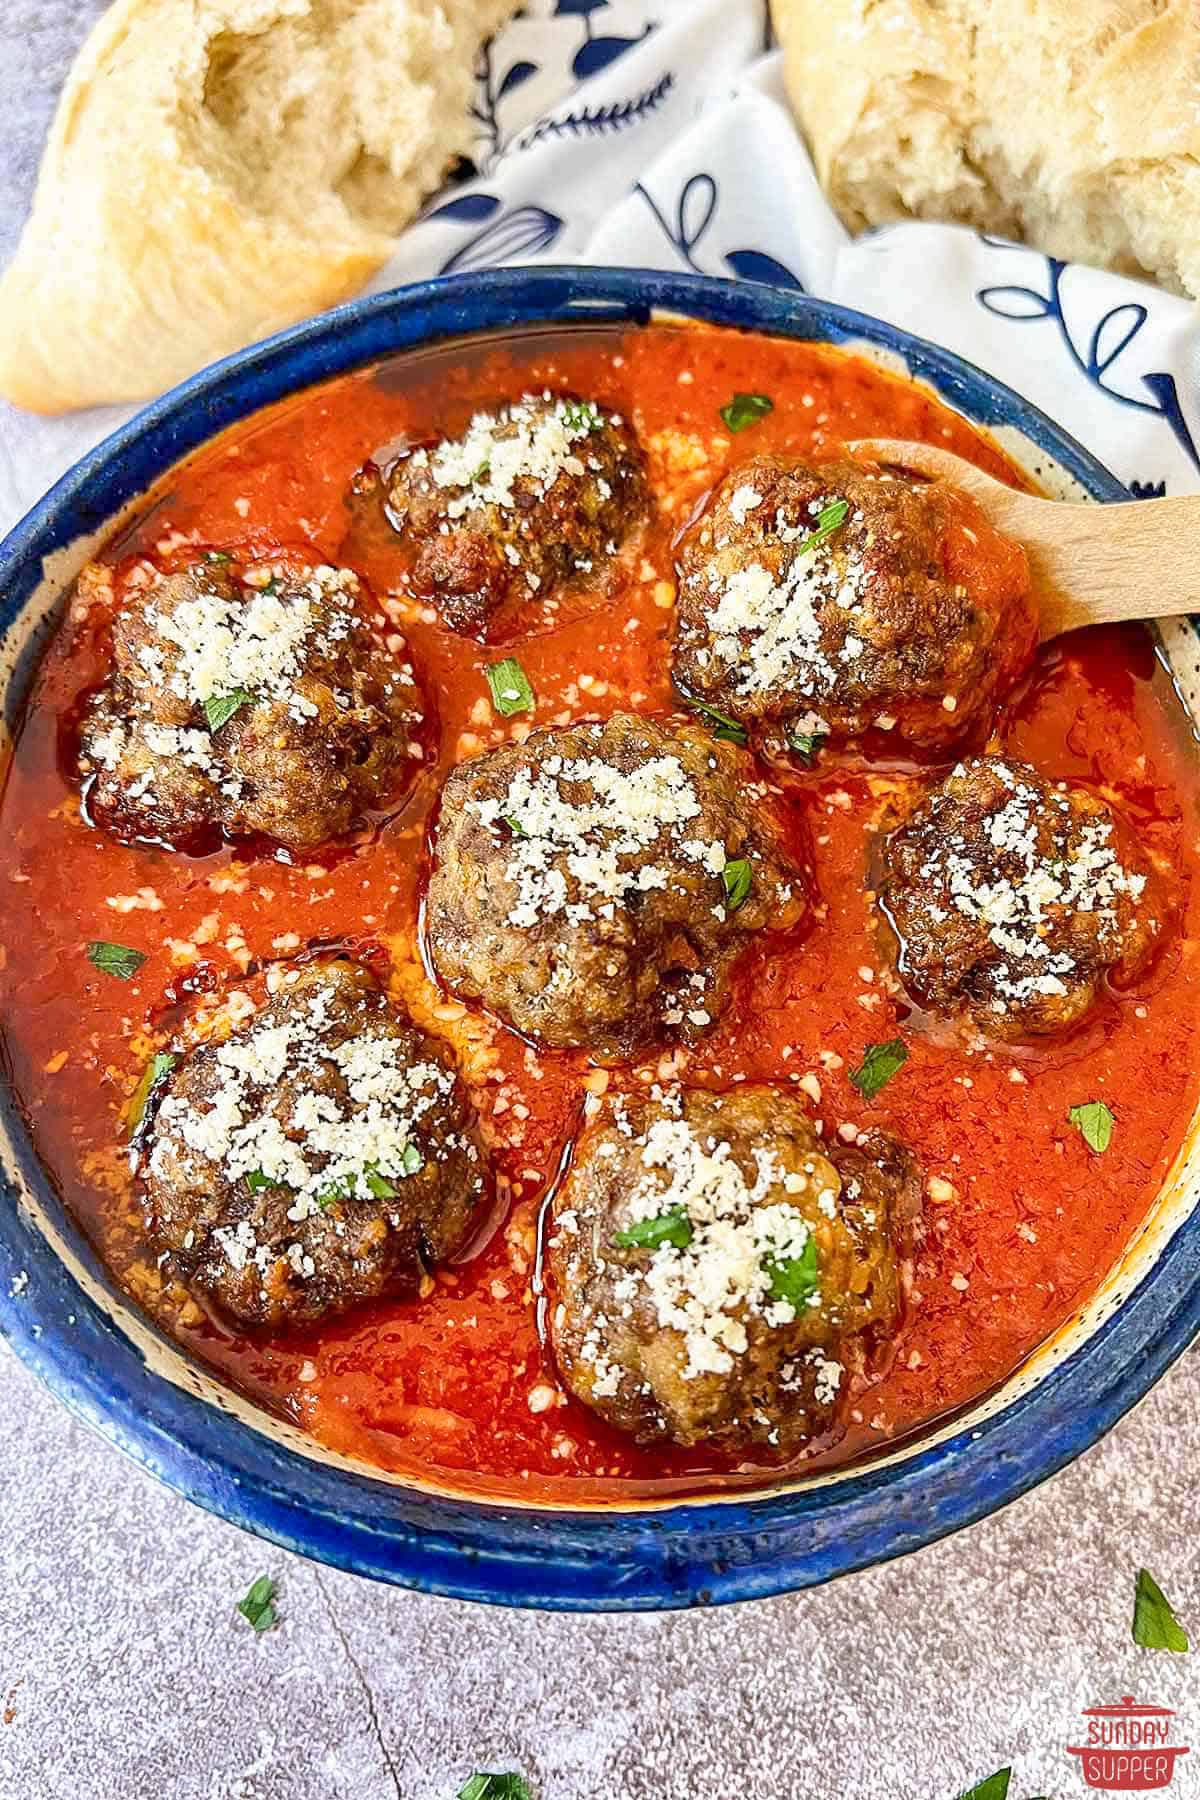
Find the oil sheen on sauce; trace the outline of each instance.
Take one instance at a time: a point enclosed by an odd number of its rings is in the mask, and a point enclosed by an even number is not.
[[[669,713],[674,538],[723,471],[751,453],[832,454],[842,441],[873,434],[931,440],[1013,478],[999,450],[918,387],[822,346],[658,325],[627,333],[603,327],[430,352],[309,391],[216,441],[150,496],[137,522],[107,554],[120,582],[142,556],[164,567],[208,546],[263,556],[293,547],[356,567],[379,597],[399,586],[399,561],[385,525],[348,499],[355,471],[387,445],[461,430],[472,411],[544,386],[572,389],[630,417],[646,448],[659,514],[610,599],[525,605],[483,645],[452,633],[402,595],[388,602],[434,714],[427,763],[399,812],[306,864],[236,847],[203,858],[115,842],[87,826],[69,775],[72,723],[81,697],[106,674],[108,618],[72,607],[38,674],[1,799],[0,1019],[16,1087],[46,1165],[82,1224],[137,1300],[198,1357],[329,1446],[382,1467],[472,1491],[550,1500],[613,1500],[764,1479],[762,1471],[710,1453],[638,1449],[560,1393],[537,1330],[538,1214],[579,1118],[585,1092],[611,1079],[798,1087],[828,1134],[866,1124],[896,1131],[920,1156],[927,1185],[908,1314],[887,1374],[852,1405],[834,1461],[866,1454],[987,1392],[1080,1308],[1145,1216],[1182,1141],[1200,1086],[1196,779],[1184,715],[1142,629],[1096,629],[1045,648],[997,722],[1003,749],[1054,777],[1086,783],[1123,808],[1171,882],[1177,929],[1138,989],[1108,996],[1080,1033],[1033,1048],[974,1049],[914,1014],[884,979],[885,952],[868,894],[872,831],[885,806],[930,770],[822,756],[814,770],[771,771],[813,847],[816,916],[795,939],[757,941],[739,963],[729,1010],[702,1045],[606,1075],[571,1053],[542,1053],[431,987],[417,941],[428,822],[443,776],[456,761],[543,725],[630,711]],[[376,1304],[296,1338],[249,1340],[163,1284],[121,1143],[120,1115],[145,1063],[200,996],[251,985],[263,964],[318,942],[342,943],[389,968],[394,995],[456,1047],[495,1163],[497,1202],[468,1252],[417,1302]],[[502,720],[490,706],[484,669],[501,654],[518,655],[537,696],[536,712]],[[910,1059],[873,1102],[848,1081],[866,1045],[903,1034]],[[1118,1120],[1110,1149],[1096,1157],[1067,1119],[1071,1105],[1103,1098]],[[122,983],[90,967],[83,946],[107,937],[148,953],[137,976]],[[734,437],[719,414],[736,391],[768,394],[775,409]]]

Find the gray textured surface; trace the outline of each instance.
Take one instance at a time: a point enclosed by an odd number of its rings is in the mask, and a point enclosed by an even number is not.
[[[1144,1562],[1200,1630],[1200,1427],[1196,1356],[1187,1357],[1132,1418],[1080,1464],[1006,1514],[912,1559],[809,1595],[701,1616],[580,1620],[490,1611],[384,1590],[271,1550],[188,1507],[83,1431],[0,1348],[0,1800],[449,1800],[472,1767],[521,1767],[541,1800],[771,1800],[790,1794],[810,1800],[951,1800],[963,1785],[1008,1761],[1017,1765],[1012,1800],[1083,1793],[1075,1762],[1064,1754],[1081,1706],[1131,1693],[1177,1707],[1198,1751],[1181,1764],[1173,1793],[1200,1793],[1200,1664],[1136,1651],[1128,1639],[1134,1568]],[[98,0],[0,0],[0,113],[6,133],[0,168],[0,250],[9,247],[26,200],[54,92]],[[279,1581],[282,1626],[258,1640],[234,1611],[234,1601],[264,1569]]]

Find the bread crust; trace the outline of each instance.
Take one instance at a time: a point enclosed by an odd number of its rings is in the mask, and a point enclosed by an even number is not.
[[[475,49],[516,7],[513,0],[118,0],[94,28],[68,77],[45,150],[31,216],[0,288],[0,394],[31,410],[52,413],[90,404],[145,399],[226,353],[348,297],[388,258],[398,232],[471,142],[468,108]],[[383,46],[391,52],[382,81]]]
[[[1049,253],[1130,273],[1195,296],[1200,294],[1200,15],[1190,0],[1023,0],[1020,5],[977,0],[846,0],[832,11],[820,0],[772,0],[772,13],[784,50],[788,90],[807,135],[821,182],[844,222],[854,231],[908,217],[957,222],[1028,240]]]

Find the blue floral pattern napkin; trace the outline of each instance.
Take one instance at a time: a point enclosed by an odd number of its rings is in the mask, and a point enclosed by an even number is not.
[[[959,352],[1005,380],[1065,425],[1140,496],[1200,489],[1200,329],[1192,304],[1144,284],[1055,259],[960,228],[906,222],[851,240],[825,202],[784,94],[780,56],[771,49],[765,0],[528,0],[523,12],[481,55],[476,80],[474,160],[407,231],[372,288],[508,263],[577,262],[695,270],[709,275],[789,285],[890,320]],[[130,410],[107,409],[56,421],[31,420],[0,409],[0,525],[11,523],[59,472]]]

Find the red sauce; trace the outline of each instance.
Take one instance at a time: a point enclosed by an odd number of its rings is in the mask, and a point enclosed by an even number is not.
[[[427,818],[448,767],[530,724],[492,715],[483,671],[497,651],[457,636],[399,598],[387,601],[436,714],[429,764],[395,818],[303,867],[242,848],[202,858],[119,844],[85,824],[60,749],[81,694],[104,677],[108,619],[77,606],[47,652],[12,759],[0,808],[6,898],[0,1012],[16,1084],[47,1167],[94,1240],[135,1296],[206,1362],[331,1446],[389,1469],[471,1490],[567,1501],[755,1479],[711,1454],[638,1450],[558,1393],[538,1332],[535,1280],[537,1215],[578,1117],[587,1065],[578,1055],[539,1054],[433,991],[420,964],[416,936]],[[860,1455],[989,1391],[1086,1301],[1148,1211],[1183,1138],[1200,1086],[1197,810],[1183,716],[1144,632],[1131,628],[1082,633],[1042,652],[998,723],[1004,748],[1054,776],[1092,784],[1124,808],[1173,886],[1180,929],[1138,991],[1109,995],[1083,1030],[1060,1044],[977,1052],[909,1012],[884,981],[880,932],[866,893],[871,832],[884,804],[921,772],[823,757],[811,775],[779,775],[788,808],[813,841],[817,916],[794,941],[762,940],[744,955],[730,1008],[709,1040],[672,1065],[689,1082],[819,1082],[813,1109],[829,1134],[844,1122],[887,1126],[913,1145],[933,1183],[914,1262],[915,1296],[889,1373],[853,1407],[837,1459]],[[248,1341],[162,1285],[121,1147],[120,1114],[150,1052],[166,1042],[198,991],[250,984],[259,965],[320,939],[386,951],[396,994],[460,1047],[497,1173],[498,1211],[485,1247],[440,1274],[425,1300],[373,1306],[297,1339]],[[570,387],[630,416],[646,446],[661,517],[611,595],[501,622],[538,695],[536,724],[672,708],[668,672],[674,535],[728,465],[760,450],[828,454],[859,435],[934,440],[1013,481],[1000,450],[918,387],[829,349],[708,330],[654,327],[625,334],[604,328],[428,353],[309,392],[215,443],[169,479],[110,556],[121,582],[140,555],[163,563],[198,542],[250,556],[291,548],[355,566],[382,597],[400,578],[393,540],[346,499],[354,471],[390,440],[458,431],[475,408],[545,384]],[[848,1082],[867,1044],[904,1032],[910,1060],[873,1103]],[[1066,1114],[1086,1099],[1107,1099],[1118,1121],[1108,1153],[1094,1157]],[[149,955],[128,983],[93,970],[83,952],[91,938],[113,938]],[[774,412],[732,440],[718,412],[736,390],[770,394]],[[654,1079],[656,1058],[622,1079]]]

